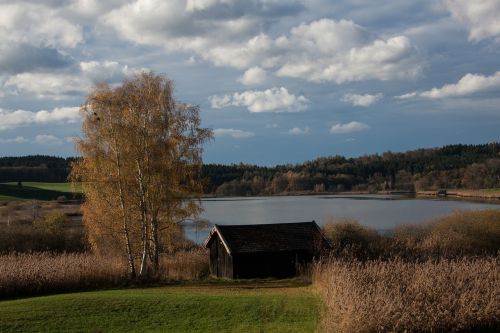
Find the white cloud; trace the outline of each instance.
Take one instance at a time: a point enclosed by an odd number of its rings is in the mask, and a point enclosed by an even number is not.
[[[338,21],[322,19],[292,29],[289,37],[277,38],[276,43],[286,50],[281,59],[279,68],[277,72],[277,76],[302,78],[313,82],[333,81],[339,84],[352,81],[358,81],[371,79],[384,80],[412,78],[419,76],[421,69],[415,49],[411,44],[408,38],[404,36],[395,36],[388,39],[383,39],[372,34],[353,22],[344,20]]]
[[[447,84],[439,88],[434,88],[430,90],[422,92],[412,92],[394,97],[398,99],[408,99],[418,97],[431,99],[435,99],[451,97],[457,97],[466,96],[481,92],[485,92],[500,89],[500,71],[498,71],[490,76],[486,76],[479,74],[467,74],[460,79],[456,84]]]
[[[121,37],[139,44],[162,46],[171,51],[186,51],[193,52],[203,59],[211,62],[218,66],[225,66],[247,70],[240,80],[245,84],[252,84],[263,80],[254,76],[258,73],[261,77],[264,69],[275,71],[278,76],[300,78],[314,82],[331,81],[339,83],[372,79],[385,80],[417,77],[422,70],[416,51],[406,36],[392,36],[387,39],[377,36],[351,21],[341,20],[321,19],[293,27],[289,32],[275,38],[262,31],[261,27],[267,25],[266,14],[280,12],[274,9],[285,5],[276,1],[252,1],[245,5],[239,2],[220,0],[191,1],[186,5],[179,1],[137,0],[111,12],[104,18],[104,22],[114,28]],[[226,16],[215,15],[217,6]],[[246,15],[231,15],[244,12],[238,6],[245,7]],[[247,71],[258,66],[261,70]]]
[[[414,98],[414,97],[418,96],[418,93],[416,92],[409,92],[411,93],[407,93],[397,96],[393,97],[396,99],[402,100]]]
[[[25,138],[21,136],[18,136],[14,138],[10,138],[4,139],[6,138],[0,138],[0,143],[11,144],[21,143],[25,143],[29,141]]]
[[[37,98],[48,98],[57,100],[65,98],[69,95],[79,93],[91,87],[78,76],[74,74],[64,73],[19,73],[8,78],[5,84],[6,88],[14,90],[19,94],[19,92],[32,94]]]
[[[59,145],[63,143],[63,140],[53,135],[47,134],[42,134],[40,135],[36,135],[35,140],[34,138],[34,143],[44,145]]]
[[[269,129],[270,128],[278,128],[279,126],[280,125],[274,123],[272,124],[266,124],[265,127]]]
[[[355,94],[347,93],[349,94],[345,94],[342,98],[342,101],[348,103],[352,104],[354,106],[358,106],[367,107],[379,101],[379,100],[384,96],[380,93],[374,95],[368,94],[361,95],[359,94]]]
[[[217,109],[223,108],[228,106],[232,105],[232,99],[230,95],[219,96],[215,95],[214,96],[210,96],[209,99],[212,108]]]
[[[58,9],[38,4],[32,4],[21,2],[14,4],[0,4],[0,34],[2,37],[2,42],[27,43],[37,46],[44,46],[69,48],[73,48],[83,41],[83,34],[82,27],[69,21],[61,15]]]
[[[257,66],[254,66],[245,71],[244,75],[238,79],[238,81],[245,85],[253,85],[260,84],[266,81],[267,77],[267,75],[266,71],[261,68]]]
[[[115,61],[91,61],[89,62],[80,62],[80,68],[83,75],[89,80],[94,83],[105,82],[111,83],[118,82],[122,80],[127,76],[135,72],[134,70],[129,70],[128,65],[123,65]]]
[[[218,128],[213,130],[214,136],[217,137],[221,137],[228,136],[237,139],[249,138],[255,136],[255,133],[254,133],[250,131],[244,131],[236,129],[230,128],[229,129],[223,128]]]
[[[464,24],[469,30],[469,40],[478,41],[487,38],[495,38],[497,41],[500,40],[500,1],[496,0],[447,0],[446,4],[453,17],[454,18]]]
[[[330,133],[335,134],[343,134],[362,131],[366,130],[370,128],[370,126],[364,123],[353,121],[348,123],[344,124],[339,123],[334,125],[330,128]]]
[[[283,87],[279,88],[275,87],[273,88],[262,91],[251,90],[240,93],[234,93],[231,97],[230,95],[218,96],[211,96],[209,99],[213,108],[221,108],[231,106],[244,106],[251,112],[259,113],[262,112],[298,112],[307,109],[309,102],[307,98],[302,95],[298,96],[289,93],[287,89]]]
[[[310,128],[307,126],[303,127],[305,128],[295,127],[293,128],[288,131],[289,134],[292,135],[304,135],[309,133]]]
[[[79,109],[78,107],[63,107],[61,108],[55,108],[50,111],[43,110],[36,112],[22,110],[10,111],[0,109],[0,130],[12,129],[24,126],[35,124],[60,123],[73,123],[80,120]]]
[[[139,71],[139,69],[131,69],[127,66],[113,61],[91,61],[89,62],[80,62],[76,72],[25,72],[9,76],[4,83],[4,87],[10,94],[31,94],[35,97],[41,99],[49,99],[60,100],[70,98],[76,95],[80,95],[88,92],[95,83],[105,82],[111,84],[119,82],[126,77]]]

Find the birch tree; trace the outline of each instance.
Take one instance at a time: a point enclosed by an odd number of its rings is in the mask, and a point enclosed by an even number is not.
[[[198,106],[179,103],[173,97],[172,82],[163,76],[148,72],[144,72],[131,79],[125,80],[121,86],[113,88],[105,84],[99,85],[89,94],[81,111],[83,116],[82,137],[75,142],[82,159],[73,164],[72,175],[73,180],[82,182],[85,198],[83,206],[83,215],[90,242],[95,250],[100,253],[117,252],[126,257],[131,278],[144,277],[158,272],[160,254],[168,244],[170,234],[177,224],[200,213],[201,209],[199,198],[202,188],[200,180],[203,144],[213,136],[211,130],[201,127]]]

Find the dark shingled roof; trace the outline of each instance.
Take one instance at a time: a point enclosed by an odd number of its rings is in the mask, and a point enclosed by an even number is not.
[[[313,250],[316,242],[325,239],[316,223],[313,221],[311,222],[268,224],[242,225],[215,225],[205,244],[208,245],[213,234],[218,232],[228,249],[232,253],[278,252],[276,251]]]

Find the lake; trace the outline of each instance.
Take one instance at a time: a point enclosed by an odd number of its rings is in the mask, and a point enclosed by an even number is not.
[[[456,210],[478,210],[491,208],[500,209],[500,204],[433,198],[410,198],[405,196],[391,195],[320,195],[316,196],[285,196],[263,197],[223,198],[203,199],[202,203],[205,210],[201,216],[212,224],[250,224],[296,222],[310,221],[315,220],[320,226],[328,216],[354,218],[362,224],[383,232],[399,224],[409,224],[425,222],[437,217],[448,214]],[[187,224],[185,230],[187,237],[199,243],[203,242],[212,226],[205,228]]]

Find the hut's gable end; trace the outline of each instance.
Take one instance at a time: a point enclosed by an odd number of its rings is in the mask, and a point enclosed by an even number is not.
[[[226,246],[223,239],[216,229],[214,233],[213,231],[205,243],[205,247],[209,248],[210,254],[210,273],[213,275],[218,277],[233,278],[233,259]]]

